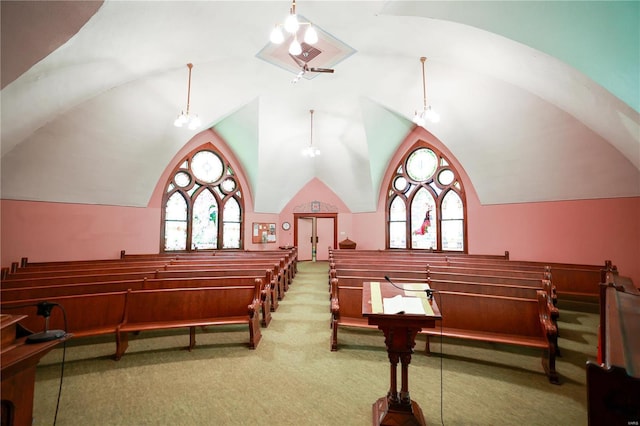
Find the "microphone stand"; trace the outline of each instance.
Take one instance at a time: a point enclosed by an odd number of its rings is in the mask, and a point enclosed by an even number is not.
[[[393,286],[404,291],[423,291],[421,290],[413,290],[411,289],[407,290],[404,288],[397,285],[386,275],[384,277],[386,281],[387,281]],[[432,302],[433,300],[433,294],[438,291],[428,288],[424,290],[426,294],[429,301]]]

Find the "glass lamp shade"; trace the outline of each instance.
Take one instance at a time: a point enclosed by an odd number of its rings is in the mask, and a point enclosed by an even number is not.
[[[296,56],[302,53],[302,48],[300,44],[297,39],[298,38],[294,38],[289,47],[289,53],[292,55]]]
[[[181,112],[181,113],[176,119],[174,122],[174,126],[177,127],[182,127],[187,121],[187,116],[183,113],[185,112]]]
[[[284,35],[280,27],[281,26],[276,26],[272,31],[270,35],[270,41],[275,44],[281,44],[284,40]]]
[[[289,15],[288,15],[284,23],[284,27],[287,32],[291,34],[295,34],[298,31],[299,27],[299,23],[295,14],[291,14]]]
[[[302,150],[302,154],[303,156],[312,158],[320,155],[320,150],[312,146],[309,146]]]
[[[440,121],[440,115],[436,112],[429,106],[425,112],[425,118],[434,123],[436,123]]]
[[[436,112],[430,106],[420,112],[416,111],[412,121],[419,126],[424,127],[427,121],[434,123],[438,123],[440,120],[440,115]]]
[[[418,113],[418,111],[416,111],[413,118],[413,122],[417,125],[420,126],[424,126],[425,122],[424,117],[424,113]]]
[[[304,37],[304,41],[308,44],[312,45],[318,42],[318,36],[317,32],[313,26],[311,25],[310,24],[306,31]]]
[[[185,114],[183,111],[174,122],[174,126],[178,127],[182,127],[186,125],[189,130],[194,130],[201,126],[201,121],[197,115],[193,115]]]
[[[189,122],[188,127],[190,130],[194,130],[201,126],[201,121],[197,115],[193,116],[191,116]]]

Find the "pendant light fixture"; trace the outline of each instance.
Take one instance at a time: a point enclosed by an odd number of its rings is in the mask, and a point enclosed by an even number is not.
[[[301,27],[306,27],[303,38],[304,42],[310,45],[317,43],[318,39],[318,35],[316,30],[310,22],[300,22],[296,13],[296,1],[293,0],[290,11],[283,24],[277,24],[272,31],[270,37],[270,41],[275,44],[282,44],[285,40],[285,33],[283,33],[283,29],[292,39],[289,45],[288,53],[295,56],[302,54],[302,47],[298,38],[298,33]]]
[[[302,150],[302,154],[303,156],[312,158],[320,155],[320,150],[317,148],[313,146],[313,117],[314,111],[312,108],[310,111],[310,141],[309,146]]]
[[[180,127],[187,126],[189,130],[194,130],[200,126],[201,122],[198,116],[190,114],[190,98],[191,80],[191,76],[193,65],[192,63],[188,63],[187,66],[189,70],[188,85],[188,89],[186,109],[186,114],[183,110],[174,122],[175,127]]]
[[[421,57],[420,59],[422,66],[422,74],[423,96],[423,106],[421,111],[415,111],[413,120],[415,124],[424,127],[427,121],[427,120],[433,123],[436,123],[440,121],[440,116],[432,109],[431,105],[427,106],[426,86],[425,73],[425,67],[426,57]]]

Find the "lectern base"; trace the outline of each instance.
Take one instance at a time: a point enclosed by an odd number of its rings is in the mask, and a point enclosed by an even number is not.
[[[422,411],[417,402],[411,400],[411,409],[401,410],[391,408],[386,397],[381,397],[373,405],[373,426],[426,426],[426,424]]]

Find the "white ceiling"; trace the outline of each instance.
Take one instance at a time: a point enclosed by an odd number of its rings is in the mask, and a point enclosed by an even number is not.
[[[426,128],[452,151],[470,177],[482,204],[640,196],[640,7],[638,2],[575,2],[297,1],[297,12],[356,52],[335,65],[335,72],[291,84],[295,73],[257,57],[267,44],[270,30],[288,14],[289,1],[196,1],[14,2],[2,0],[2,198],[146,207],[160,176],[178,150],[195,134],[211,126],[225,138],[248,175],[256,212],[278,213],[308,181],[317,176],[355,212],[375,211],[383,175],[394,150],[413,127],[412,114],[422,103],[421,56],[425,56],[428,100],[443,118]],[[188,62],[193,63],[191,111],[200,115],[204,126],[195,131],[174,128],[173,120],[185,107]],[[323,154],[312,160],[299,155],[310,139],[309,109],[315,109],[313,143]]]

